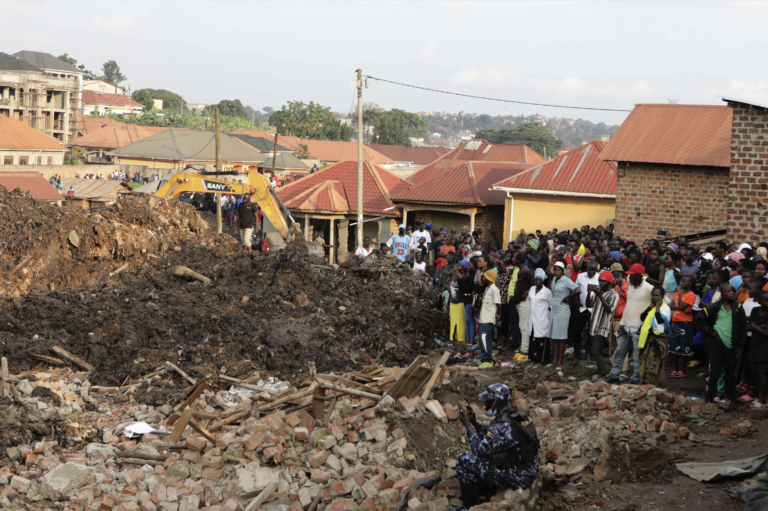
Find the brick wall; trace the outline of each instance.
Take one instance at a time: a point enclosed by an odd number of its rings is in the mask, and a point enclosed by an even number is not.
[[[502,245],[503,241],[505,217],[504,216],[504,206],[488,206],[484,212],[476,215],[475,220],[475,229],[481,228],[483,232],[481,237],[486,244],[490,241],[490,231],[495,231],[496,247],[488,247],[496,250],[505,249]],[[490,222],[490,230],[488,225]]]
[[[631,238],[636,241],[648,238],[659,238],[656,231],[667,230],[674,236],[725,229],[728,198],[729,169],[725,168],[619,162],[617,188],[615,230],[618,235]]]
[[[416,221],[422,221],[426,224],[432,222],[432,213],[429,211],[421,211],[417,212],[412,215],[409,214],[408,219],[408,226],[415,226]]]
[[[727,103],[733,110],[731,149],[730,181],[728,188],[729,205],[727,211],[727,237],[734,242],[749,242],[755,245],[768,238],[768,221],[765,216],[768,209],[768,193],[766,181],[768,141],[768,110],[756,106],[732,102]]]

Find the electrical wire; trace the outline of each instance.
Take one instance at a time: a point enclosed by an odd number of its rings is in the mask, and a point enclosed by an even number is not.
[[[537,106],[559,108],[599,111],[620,112],[630,112],[631,110],[584,107],[559,105],[536,103],[486,97],[439,90],[435,89],[402,83],[366,75],[366,79],[368,78],[379,81],[393,84],[427,91],[476,99],[508,103]]]

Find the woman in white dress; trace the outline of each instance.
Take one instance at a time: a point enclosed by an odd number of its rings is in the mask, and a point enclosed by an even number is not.
[[[550,308],[552,304],[553,296],[552,292],[544,285],[547,275],[543,269],[538,268],[534,275],[534,286],[529,290],[528,297],[530,304],[530,318],[529,322],[530,328],[529,360],[535,364],[544,364],[548,363],[552,356],[552,350],[547,341],[550,324]]]

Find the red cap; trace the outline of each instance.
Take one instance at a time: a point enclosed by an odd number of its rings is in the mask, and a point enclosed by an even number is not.
[[[629,277],[629,275],[640,274],[640,275],[645,274],[645,270],[644,266],[638,263],[635,264],[634,263],[626,273]]]
[[[610,271],[604,270],[600,272],[599,276],[599,280],[603,280],[609,282],[609,283],[613,283],[614,277],[613,279],[613,275]]]

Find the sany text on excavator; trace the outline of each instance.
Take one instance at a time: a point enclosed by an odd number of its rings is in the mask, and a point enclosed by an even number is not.
[[[250,194],[252,202],[258,204],[264,215],[271,223],[286,243],[295,242],[302,242],[306,248],[307,253],[323,257],[323,250],[319,245],[303,240],[300,227],[295,221],[288,210],[277,195],[272,189],[268,180],[261,174],[254,172],[239,173],[235,172],[197,172],[186,170],[170,176],[168,180],[157,189],[155,194],[160,197],[169,197],[178,198],[185,193],[190,192],[243,195]],[[232,180],[222,176],[232,176]]]

